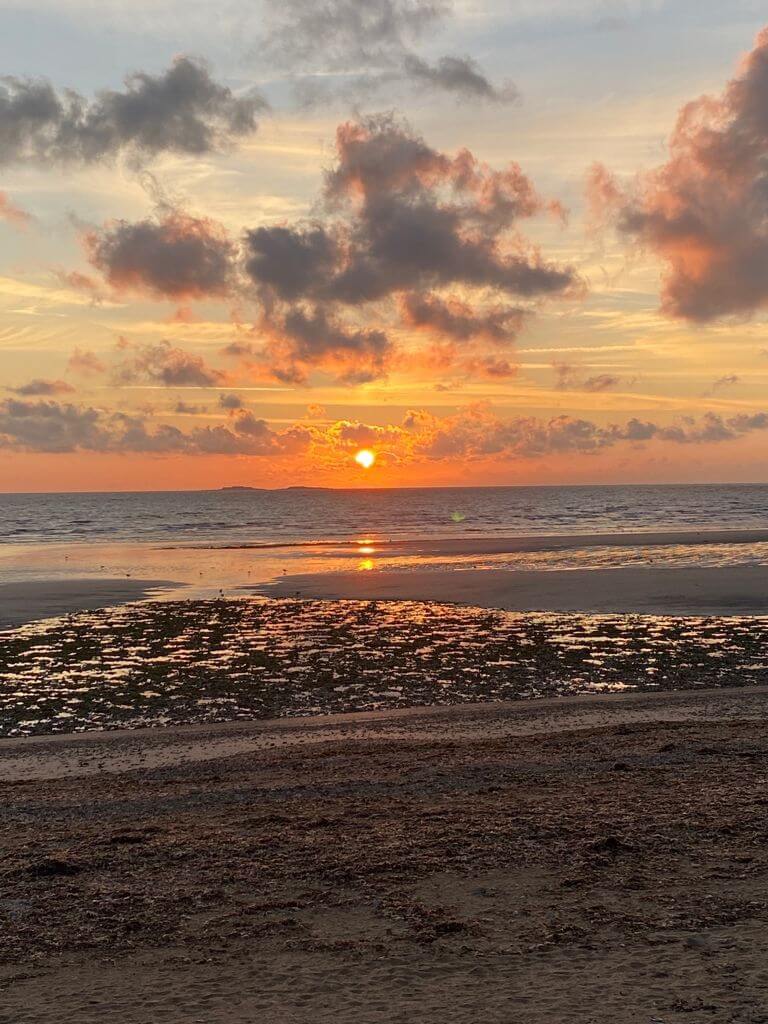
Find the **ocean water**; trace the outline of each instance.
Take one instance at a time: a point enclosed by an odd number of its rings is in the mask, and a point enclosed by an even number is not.
[[[374,537],[378,539],[517,536],[737,528],[768,528],[768,485],[681,485],[677,486],[525,487],[333,490],[296,488],[281,490],[228,490],[184,492],[27,494],[0,494],[0,544],[19,545],[83,542],[224,545],[294,544]]]

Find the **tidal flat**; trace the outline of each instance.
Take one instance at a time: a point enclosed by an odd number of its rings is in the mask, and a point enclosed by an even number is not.
[[[768,683],[768,617],[621,615],[507,612],[431,602],[275,600],[251,599],[150,602],[74,614],[0,632],[0,735],[5,737],[302,716],[627,691],[662,691],[750,686]]]

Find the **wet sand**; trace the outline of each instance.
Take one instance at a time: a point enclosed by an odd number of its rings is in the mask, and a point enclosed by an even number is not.
[[[295,548],[314,549],[331,548],[344,550],[358,558],[360,546],[373,546],[378,556],[407,555],[446,556],[558,551],[599,547],[650,547],[720,545],[724,544],[749,545],[768,541],[768,530],[747,529],[731,530],[653,531],[644,532],[543,535],[525,535],[510,537],[476,537],[464,535],[457,537],[383,539],[361,535],[358,541],[284,542],[220,545],[196,545],[202,550],[274,550]]]
[[[281,577],[272,583],[249,588],[251,592],[272,597],[298,597],[309,599],[397,600],[436,601],[515,611],[558,611],[676,615],[768,614],[768,566],[735,566],[726,568],[631,568],[539,571],[481,570],[393,570],[306,574]]]
[[[31,621],[65,615],[70,612],[106,607],[144,599],[163,589],[180,585],[157,580],[88,578],[82,579],[29,581],[0,584],[0,629],[13,627]]]
[[[321,719],[14,741],[0,744],[3,891],[0,895],[0,1022],[21,1024],[91,1024],[112,1018],[128,1024],[242,1024],[260,1019],[281,1024],[384,1022],[546,1024],[691,1024],[762,1024],[768,999],[764,952],[768,937],[766,796],[768,690],[752,689],[545,701]]]
[[[715,687],[755,686],[768,683],[768,616],[647,616],[522,613],[426,602],[237,599],[145,602],[122,608],[92,611],[0,633],[0,735],[9,737],[290,717],[612,692],[694,690]]]

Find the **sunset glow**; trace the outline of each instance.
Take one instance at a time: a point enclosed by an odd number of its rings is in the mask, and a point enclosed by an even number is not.
[[[730,20],[727,7],[691,5],[624,4],[606,37],[603,2],[481,5],[416,4],[430,31],[413,36],[408,4],[386,2],[387,17],[352,18],[348,3],[272,6],[229,0],[221,20],[190,18],[181,0],[167,0],[148,59],[125,0],[94,6],[68,0],[53,5],[72,51],[65,63],[35,40],[51,3],[27,0],[7,28],[0,122],[7,116],[0,211],[0,490],[359,486],[375,465],[377,487],[764,479],[768,423],[762,140],[755,135],[768,42],[758,10]],[[15,114],[35,105],[34,84],[51,96],[39,123]],[[643,39],[664,40],[649,62]],[[617,59],[602,64],[607,38]],[[477,58],[445,57],[458,47]]]

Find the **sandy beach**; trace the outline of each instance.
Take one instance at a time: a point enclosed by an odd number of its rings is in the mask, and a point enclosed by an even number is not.
[[[2,742],[3,916],[0,1021],[16,1024],[88,1024],[116,1016],[127,1024],[229,1024],[257,1019],[296,1024],[372,1021],[464,1022],[479,1018],[512,1024],[682,1022],[757,1024],[765,1020],[768,986],[762,954],[768,934],[764,880],[768,864],[764,812],[767,690],[757,689],[544,701],[284,723],[247,724]]]
[[[29,621],[54,617],[77,611],[118,605],[147,598],[156,592],[175,585],[156,580],[88,578],[81,579],[26,581],[0,584],[0,629],[17,626]]]
[[[559,571],[455,570],[421,570],[288,575],[275,582],[254,588],[254,592],[273,597],[300,597],[309,599],[401,600],[454,602],[479,607],[500,608],[516,611],[572,611],[576,612],[687,615],[765,614],[768,610],[768,568],[761,566],[737,566],[726,568],[701,568],[679,569],[628,568]]]
[[[226,598],[184,600],[190,577],[43,579],[0,586],[0,674],[1,740],[0,1024],[95,1024],[112,1017],[128,1024],[248,1024],[257,1019],[283,1024],[461,1024],[480,1019],[501,1024],[767,1024],[768,982],[761,955],[768,937],[765,815],[768,567],[745,564],[715,567],[638,566],[541,571],[423,567],[285,574],[268,584],[231,586]],[[516,545],[494,540],[405,543],[407,558],[503,553]],[[599,535],[589,538],[519,538],[522,551],[605,545]],[[658,534],[658,550],[679,544],[679,535]],[[752,530],[742,543],[763,542]]]

